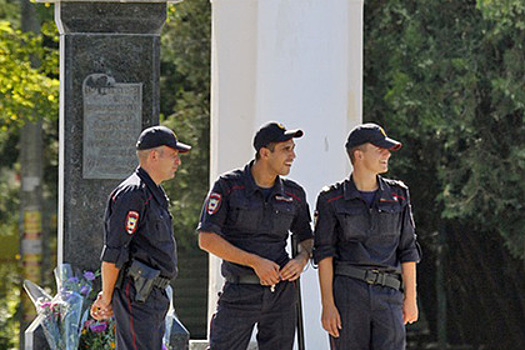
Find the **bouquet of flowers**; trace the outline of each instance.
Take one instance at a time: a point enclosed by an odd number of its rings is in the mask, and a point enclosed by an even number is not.
[[[79,349],[111,350],[115,348],[115,322],[113,318],[109,318],[111,319],[98,321],[93,319],[89,319],[83,323],[83,327],[81,334]]]
[[[91,282],[96,277],[94,273],[87,271],[82,274],[78,271],[73,271],[71,265],[67,264],[62,264],[55,268],[54,272],[57,288],[57,293],[53,298],[37,285],[27,280],[24,281],[24,288],[29,295],[36,308],[38,314],[42,320],[42,325],[47,342],[52,350],[75,350],[78,348],[81,326],[87,317],[87,310],[89,303],[88,296],[91,291]]]

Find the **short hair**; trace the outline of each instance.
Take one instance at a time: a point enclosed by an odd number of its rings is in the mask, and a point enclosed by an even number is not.
[[[136,153],[140,163],[145,162],[148,156],[151,151],[158,151],[160,156],[162,156],[164,152],[164,150],[161,146],[153,148],[142,150],[137,150]]]
[[[363,144],[356,146],[349,149],[347,147],[347,152],[350,159],[352,166],[355,162],[355,157],[354,152],[358,150],[363,151],[364,151],[366,144]]]
[[[266,148],[270,150],[273,153],[275,150],[276,143],[272,142],[271,141],[268,145],[261,147],[257,152],[256,150],[255,159],[258,160],[260,159],[260,151],[262,148]]]

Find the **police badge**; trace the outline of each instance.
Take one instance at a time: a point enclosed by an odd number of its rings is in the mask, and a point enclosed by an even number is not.
[[[126,223],[125,225],[127,233],[130,235],[134,233],[137,227],[139,216],[138,212],[134,211],[129,211],[126,217]]]
[[[221,200],[221,195],[217,193],[213,192],[212,192],[209,197],[207,205],[207,211],[208,215],[212,215],[217,212],[220,206]]]

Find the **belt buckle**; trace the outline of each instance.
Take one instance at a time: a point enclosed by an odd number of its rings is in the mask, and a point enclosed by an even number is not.
[[[373,269],[375,270],[366,270],[365,278],[365,282],[371,285],[376,284],[378,276],[379,276],[379,270]]]

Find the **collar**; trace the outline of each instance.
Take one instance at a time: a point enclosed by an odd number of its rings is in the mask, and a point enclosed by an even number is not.
[[[345,180],[343,188],[344,196],[344,200],[349,200],[357,198],[362,198],[362,197],[353,180],[353,178],[351,174],[350,178]],[[385,189],[386,184],[385,183],[383,179],[380,175],[377,175],[378,187],[379,195],[376,197],[380,199]]]
[[[150,176],[144,169],[139,166],[135,172],[144,182],[149,190],[151,192],[158,203],[164,206],[168,206],[169,200],[163,189],[160,185],[156,185]]]
[[[243,176],[242,180],[245,186],[247,194],[252,195],[255,191],[260,191],[260,187],[256,183],[251,172],[251,168],[256,160],[252,160],[243,168]],[[277,176],[274,185],[272,189],[271,197],[278,195],[285,195],[284,183],[280,176]]]

